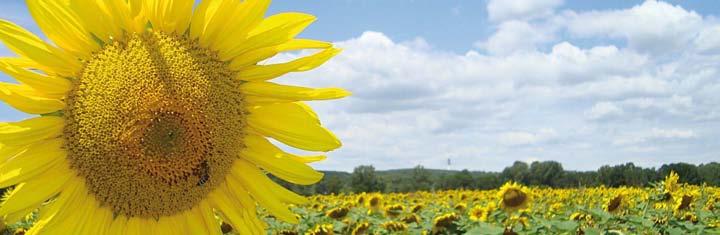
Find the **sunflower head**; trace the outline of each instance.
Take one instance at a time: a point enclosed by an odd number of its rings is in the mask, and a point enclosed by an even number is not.
[[[616,196],[609,199],[603,206],[604,209],[608,212],[613,213],[617,213],[621,212],[623,208],[625,203],[623,194],[619,194],[621,195],[616,195]]]
[[[389,222],[382,223],[381,226],[385,229],[390,232],[397,232],[406,231],[408,228],[409,227],[405,224],[400,222],[394,221],[387,221]]]
[[[28,10],[51,43],[6,20],[0,20],[0,39],[18,58],[0,58],[0,71],[14,78],[16,83],[0,83],[0,101],[34,117],[18,122],[0,123],[0,158],[4,163],[0,170],[0,188],[15,186],[0,208],[0,217],[17,218],[39,208],[39,222],[28,233],[63,233],[97,226],[109,234],[129,227],[128,234],[146,230],[165,232],[180,224],[175,233],[209,233],[222,232],[214,221],[217,216],[241,234],[261,234],[266,225],[256,216],[258,204],[281,221],[298,222],[288,205],[308,203],[306,199],[272,182],[268,173],[293,184],[310,185],[324,176],[306,164],[324,159],[325,155],[301,156],[288,153],[275,146],[269,138],[300,150],[327,152],[342,146],[336,136],[323,127],[316,114],[304,101],[336,99],[348,96],[350,92],[337,88],[315,89],[274,83],[270,80],[289,73],[307,71],[318,67],[340,52],[332,43],[295,37],[315,20],[314,16],[301,13],[282,13],[265,17],[270,0],[221,1],[217,0],[140,0],[72,1],[27,0]],[[309,55],[278,63],[266,63],[275,55],[299,50],[315,50]]]
[[[334,233],[334,228],[332,224],[318,224],[312,229],[305,234],[308,235],[333,235]]]
[[[514,182],[507,182],[499,190],[497,195],[500,199],[500,205],[504,210],[509,211],[516,211],[522,209],[527,208],[532,200],[532,195],[530,191],[527,187],[520,185]]]
[[[468,214],[470,219],[474,221],[487,222],[488,220],[489,215],[491,212],[487,210],[488,208],[477,205],[470,210]]]
[[[363,222],[358,224],[353,228],[353,229],[351,233],[353,235],[363,235],[368,234],[369,228],[370,228],[370,224],[367,222]]]
[[[669,193],[671,194],[678,190],[679,188],[679,184],[678,184],[680,176],[674,171],[671,171],[665,178],[663,182],[663,188],[665,193]]]
[[[348,214],[349,210],[347,207],[337,207],[339,208],[335,208],[326,212],[326,216],[334,219],[338,220],[343,218]]]

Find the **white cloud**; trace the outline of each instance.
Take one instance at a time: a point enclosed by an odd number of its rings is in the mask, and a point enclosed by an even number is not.
[[[495,21],[501,21],[514,19],[521,20],[526,20],[550,16],[553,14],[555,8],[563,4],[563,0],[490,0],[487,6],[487,10],[490,20]]]
[[[646,131],[630,133],[625,134],[619,137],[613,141],[613,144],[618,145],[633,145],[646,143],[652,141],[660,141],[689,139],[697,137],[696,133],[692,130],[676,129],[667,129],[653,128]]]
[[[585,114],[589,119],[594,120],[608,119],[609,118],[617,117],[623,114],[623,110],[616,105],[610,102],[598,102],[589,110]]]
[[[499,135],[499,144],[507,146],[516,146],[537,144],[546,141],[550,140],[557,137],[558,133],[553,129],[544,128],[535,132],[517,131],[512,131],[503,133]]]
[[[652,0],[647,0],[642,4],[629,9],[594,11],[577,13],[572,11],[565,12],[565,19],[569,32],[582,37],[592,37],[603,36],[627,40],[628,46],[637,50],[659,54],[678,51],[691,45],[698,32],[703,26],[703,17],[695,12],[686,10],[680,6],[674,6],[665,2]]]
[[[523,21],[507,21],[499,25],[497,31],[486,41],[476,43],[476,47],[482,48],[494,55],[505,55],[520,52],[531,52],[536,51],[537,45],[549,41],[550,37],[544,32],[535,28],[528,23]]]

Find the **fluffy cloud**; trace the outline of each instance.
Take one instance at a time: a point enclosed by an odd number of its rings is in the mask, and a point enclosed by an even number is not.
[[[550,16],[553,14],[555,8],[563,4],[563,0],[490,0],[487,6],[487,10],[490,20],[495,21],[502,21],[510,19],[526,20]]]
[[[668,3],[648,0],[642,4],[629,9],[582,12],[578,13],[571,11],[567,11],[564,16],[569,32],[581,37],[595,37],[600,36],[627,40],[628,47],[642,51],[660,54],[679,51],[692,44],[697,34],[705,25],[704,18],[695,12],[686,10],[680,6],[674,6]],[[707,47],[711,36],[715,31],[707,31],[705,37],[697,42]]]

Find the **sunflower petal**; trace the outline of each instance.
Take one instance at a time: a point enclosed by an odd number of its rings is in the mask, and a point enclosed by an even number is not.
[[[121,29],[125,30],[129,33],[140,33],[144,31],[145,24],[147,23],[147,19],[143,13],[142,1],[136,0],[106,0],[108,11],[113,15]]]
[[[235,10],[240,2],[231,0],[209,0],[205,1],[202,1],[194,12],[192,16],[190,27],[190,37],[199,39],[200,44],[207,47],[214,41],[220,33],[227,25]]]
[[[60,47],[80,58],[88,58],[92,52],[100,49],[100,45],[94,41],[90,32],[86,30],[79,19],[78,15],[73,12],[68,5],[60,1],[42,0],[27,0],[27,4],[31,14],[43,32],[54,42]]]
[[[74,77],[77,72],[80,71],[82,65],[76,58],[69,54],[54,47],[49,45],[28,31],[10,22],[4,20],[0,20],[0,41],[3,41],[8,48],[15,53],[36,62],[44,71],[54,73],[68,77]]]
[[[241,85],[241,90],[247,95],[268,97],[293,101],[323,100],[336,99],[342,98],[350,95],[350,92],[340,88],[325,88],[315,89],[296,86],[283,85],[267,82],[248,82]]]
[[[201,201],[199,205],[199,212],[206,227],[207,234],[222,234],[221,230],[220,229],[220,225],[215,217],[215,214],[209,203],[208,203],[206,199],[205,201]]]
[[[84,182],[79,179],[76,178],[69,180],[58,197],[51,203],[49,205],[42,208],[39,213],[39,217],[33,226],[26,234],[31,235],[45,233],[52,228],[55,223],[66,214],[75,212],[78,204],[82,205],[83,194],[85,194],[85,189],[83,186]]]
[[[270,4],[270,0],[248,0],[241,3],[236,7],[232,15],[228,20],[227,24],[221,32],[220,36],[211,41],[210,47],[218,51],[232,50],[232,48],[246,40],[249,32],[259,24],[262,22],[264,15]],[[230,58],[220,58],[226,60]]]
[[[292,204],[305,204],[309,201],[304,197],[299,195],[283,187],[272,181],[266,174],[262,172],[255,166],[244,160],[238,160],[233,166],[231,173],[235,179],[253,183],[264,187],[258,188],[282,202]],[[242,170],[249,169],[247,172]]]
[[[305,107],[297,103],[278,103],[265,106],[258,106],[251,109],[248,118],[248,123],[250,127],[262,134],[273,138],[290,146],[309,151],[331,151],[341,146],[341,142],[328,130],[321,126],[314,113]]]
[[[47,76],[24,69],[21,64],[15,64],[16,60],[10,60],[6,58],[2,58],[0,61],[0,71],[1,71],[14,78],[21,83],[26,85],[41,93],[45,94],[48,97],[58,99],[64,97],[67,92],[71,89],[71,83],[68,79],[51,76]]]
[[[146,15],[154,28],[165,32],[172,33],[183,34],[188,27],[191,19],[194,2],[193,0],[154,0],[152,1],[144,1],[144,8],[146,11]]]
[[[281,76],[290,72],[298,72],[311,70],[321,65],[331,58],[340,53],[341,50],[336,48],[329,48],[310,56],[303,57],[289,62],[269,65],[255,65],[249,66],[237,73],[237,79],[248,81],[269,80]]]
[[[60,164],[57,164],[47,171],[41,174],[37,177],[29,180],[15,187],[4,202],[0,208],[0,215],[4,215],[34,208],[58,193],[61,191],[62,187],[71,177],[71,173],[68,168]]]
[[[21,146],[34,143],[51,138],[57,137],[62,134],[64,120],[61,117],[47,116],[37,117],[17,122],[7,123],[0,123],[0,143],[9,146]]]
[[[122,34],[122,27],[113,13],[111,13],[111,1],[81,0],[70,0],[69,7],[78,17],[78,19],[84,27],[98,39],[106,43],[110,41],[110,39],[119,38]]]
[[[225,44],[219,54],[222,60],[232,59],[246,52],[265,47],[278,45],[287,42],[296,36],[317,19],[311,15],[302,13],[290,12],[288,13],[282,13],[271,16],[262,21],[259,25],[248,33],[247,39],[237,38],[235,44],[229,47]]]
[[[323,174],[317,171],[303,163],[285,157],[286,154],[266,140],[265,138],[253,135],[249,135],[245,137],[244,142],[248,147],[241,152],[242,157],[286,181],[296,184],[305,185],[313,184],[322,179]]]
[[[286,204],[285,204],[273,195],[267,193],[269,192],[264,185],[259,184],[260,181],[256,181],[255,177],[266,177],[256,167],[246,164],[238,163],[236,168],[249,171],[242,171],[248,174],[244,177],[237,178],[233,177],[228,177],[226,181],[229,187],[236,191],[245,190],[242,188],[246,188],[253,198],[263,207],[279,219],[291,223],[298,223],[298,220],[292,212],[288,209]]]
[[[25,181],[37,175],[45,172],[50,168],[59,163],[61,163],[66,154],[62,147],[63,144],[61,139],[55,139],[44,142],[37,143],[29,147],[24,151],[18,154],[4,163],[0,164],[0,188],[8,187]]]
[[[296,50],[311,49],[324,49],[332,47],[332,43],[306,39],[293,39],[285,43],[279,45],[266,47],[246,52],[240,56],[234,58],[231,62],[229,66],[230,69],[238,71],[248,66],[253,65],[259,62],[272,57],[281,52]]]
[[[0,82],[0,99],[17,110],[27,113],[34,114],[45,114],[54,112],[62,109],[65,107],[65,103],[58,99],[54,99],[46,97],[25,85],[18,85]]]
[[[126,234],[125,229],[127,225],[128,220],[126,216],[121,214],[117,216],[116,216],[112,222],[107,232],[108,235],[122,235]]]
[[[209,232],[206,228],[205,224],[200,214],[198,207],[196,207],[191,210],[187,211],[183,213],[184,218],[184,222],[186,225],[188,229],[187,234],[208,234]]]
[[[253,218],[257,219],[256,214],[250,214],[242,207],[233,206],[237,205],[229,196],[228,190],[223,190],[228,187],[224,185],[208,196],[208,197],[216,208],[221,208],[222,215],[232,224],[234,228],[239,228],[246,231],[241,231],[241,234],[255,234],[262,233],[262,228],[258,228],[256,223],[253,222]]]

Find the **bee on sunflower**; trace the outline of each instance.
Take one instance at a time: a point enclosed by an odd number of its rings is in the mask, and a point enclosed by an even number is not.
[[[509,181],[504,184],[498,191],[497,196],[500,200],[499,206],[506,211],[510,212],[519,211],[517,210],[528,208],[532,200],[532,194],[530,190],[526,187],[521,185],[514,182]]]
[[[328,152],[342,146],[335,135],[321,125],[316,114],[304,101],[344,98],[351,93],[339,88],[315,89],[274,83],[270,80],[289,73],[307,71],[318,67],[340,52],[331,43],[295,37],[315,20],[314,16],[301,13],[282,13],[265,17],[270,0],[202,0],[118,0],[27,0],[28,10],[52,44],[7,20],[0,20],[0,41],[18,57],[0,59],[0,71],[16,79],[19,83],[0,83],[0,100],[33,117],[19,122],[0,123],[0,188],[15,186],[0,208],[0,215],[10,224],[39,208],[39,218],[27,234],[171,233],[192,234],[222,234],[216,215],[243,234],[262,234],[267,225],[256,216],[258,205],[277,218],[292,223],[299,222],[287,205],[304,204],[309,201],[273,182],[268,173],[291,183],[306,185],[317,183],[324,176],[306,164],[324,159],[325,155],[301,156],[288,153],[275,146],[269,138],[295,148],[316,152]],[[263,62],[280,53],[310,49],[318,52],[285,62],[270,64]]]

